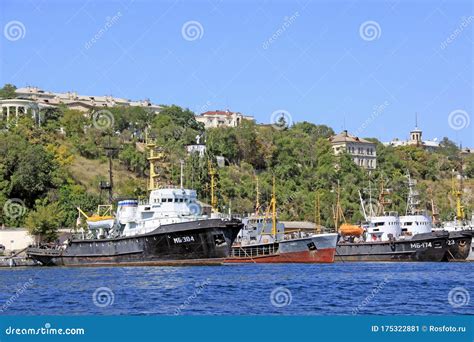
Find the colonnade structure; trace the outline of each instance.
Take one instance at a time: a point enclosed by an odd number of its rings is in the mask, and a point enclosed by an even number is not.
[[[17,122],[20,116],[31,115],[37,125],[41,125],[40,106],[43,107],[34,101],[22,99],[5,99],[0,101],[0,120],[6,120],[7,124],[14,120],[15,124]]]

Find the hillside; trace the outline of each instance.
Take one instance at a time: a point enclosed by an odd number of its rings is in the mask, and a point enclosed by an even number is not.
[[[332,226],[332,208],[335,202],[338,183],[341,190],[341,203],[347,220],[354,222],[362,219],[358,192],[368,187],[369,179],[375,189],[382,179],[386,186],[392,189],[393,210],[404,212],[407,192],[406,171],[419,181],[417,188],[421,191],[423,208],[430,210],[432,198],[438,208],[442,219],[450,219],[454,211],[454,197],[451,190],[453,170],[460,171],[461,155],[457,147],[447,139],[443,140],[442,146],[435,154],[413,146],[397,148],[386,147],[373,138],[377,145],[378,168],[370,173],[356,166],[348,155],[334,156],[328,139],[334,132],[330,127],[304,122],[297,123],[287,129],[280,129],[247,121],[235,128],[217,128],[204,131],[202,125],[196,122],[191,111],[175,106],[166,107],[158,116],[140,108],[112,108],[101,112],[104,117],[63,108],[49,109],[42,112],[43,122],[41,128],[25,115],[18,123],[7,125],[1,120],[0,144],[0,223],[8,226],[35,225],[39,216],[46,227],[57,225],[69,227],[74,225],[77,215],[76,206],[91,213],[100,201],[98,183],[108,179],[108,160],[103,146],[111,146],[118,149],[113,157],[114,185],[114,199],[146,196],[146,182],[149,171],[143,147],[146,131],[167,154],[159,169],[162,185],[179,184],[181,158],[185,161],[185,185],[197,189],[201,201],[209,201],[208,161],[215,163],[217,155],[225,157],[226,165],[218,169],[218,207],[226,213],[231,205],[233,213],[248,213],[254,211],[256,175],[260,181],[261,202],[265,206],[270,197],[272,176],[275,175],[279,215],[282,220],[314,220],[316,192],[320,194],[322,224]],[[474,155],[463,155],[466,214],[474,210]],[[204,158],[187,154],[185,146],[193,142],[197,134],[206,139],[207,153]],[[19,214],[12,214],[11,201],[22,206]]]

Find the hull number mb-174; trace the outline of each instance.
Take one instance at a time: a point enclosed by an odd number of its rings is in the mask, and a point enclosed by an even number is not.
[[[430,242],[423,242],[421,243],[417,242],[415,243],[411,243],[411,248],[419,249],[422,248],[429,248],[427,247],[431,248],[432,247],[432,243]]]

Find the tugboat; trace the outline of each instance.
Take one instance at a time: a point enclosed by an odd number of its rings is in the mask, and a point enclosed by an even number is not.
[[[382,183],[379,199],[379,210],[376,215],[371,206],[370,211],[367,215],[363,202],[362,195],[360,194],[361,205],[366,221],[361,226],[360,234],[354,235],[348,235],[342,234],[337,245],[336,254],[336,261],[442,261],[445,256],[447,249],[447,240],[449,233],[445,232],[435,233],[419,233],[413,236],[403,235],[401,225],[400,218],[396,212],[391,211],[385,212],[385,206],[391,202],[385,198],[389,193],[383,187]]]
[[[148,201],[129,200],[118,202],[118,210],[110,227],[111,214],[88,217],[88,232],[82,231],[81,236],[73,238],[61,245],[30,247],[27,251],[28,256],[44,265],[73,266],[135,265],[192,265],[221,264],[223,260],[229,256],[232,244],[243,225],[239,220],[220,217],[218,213],[213,213],[209,216],[202,213],[195,190],[184,188],[181,176],[181,187],[158,188],[159,173],[155,172],[155,163],[164,157],[162,152],[155,152],[156,144],[147,140],[146,146],[150,151],[148,159],[150,164],[149,193]]]
[[[418,234],[428,233],[432,232],[437,235],[439,231],[447,230],[449,234],[447,242],[448,247],[444,259],[446,261],[457,261],[466,260],[469,254],[471,248],[472,232],[461,226],[456,229],[456,225],[450,227],[450,229],[434,229],[432,220],[425,211],[419,210],[419,194],[416,188],[417,180],[412,179],[409,173],[407,173],[408,185],[409,191],[407,201],[406,215],[401,217],[400,219],[402,227],[402,234],[406,236],[414,236]],[[462,206],[460,206],[461,210],[460,216],[463,216],[462,210]]]
[[[334,262],[335,251],[337,240],[337,234],[316,234],[299,232],[290,234],[285,234],[285,226],[277,221],[276,208],[275,181],[273,177],[272,196],[270,204],[272,211],[271,217],[268,215],[261,215],[259,206],[258,179],[257,182],[257,202],[255,214],[243,219],[244,227],[240,232],[232,248],[230,257],[226,259],[226,263],[330,263]]]

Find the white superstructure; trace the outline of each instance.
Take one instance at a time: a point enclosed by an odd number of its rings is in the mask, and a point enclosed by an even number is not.
[[[375,241],[388,241],[392,239],[398,239],[401,234],[401,230],[400,219],[397,212],[389,212],[382,216],[377,216],[369,217],[369,224],[366,228],[367,233],[366,242]]]
[[[123,229],[122,235],[129,236],[148,233],[163,225],[193,221],[210,218],[206,215],[203,215],[200,205],[197,200],[196,190],[179,188],[163,188],[150,191],[149,200],[145,202],[133,201],[120,201],[117,212],[117,221]]]

